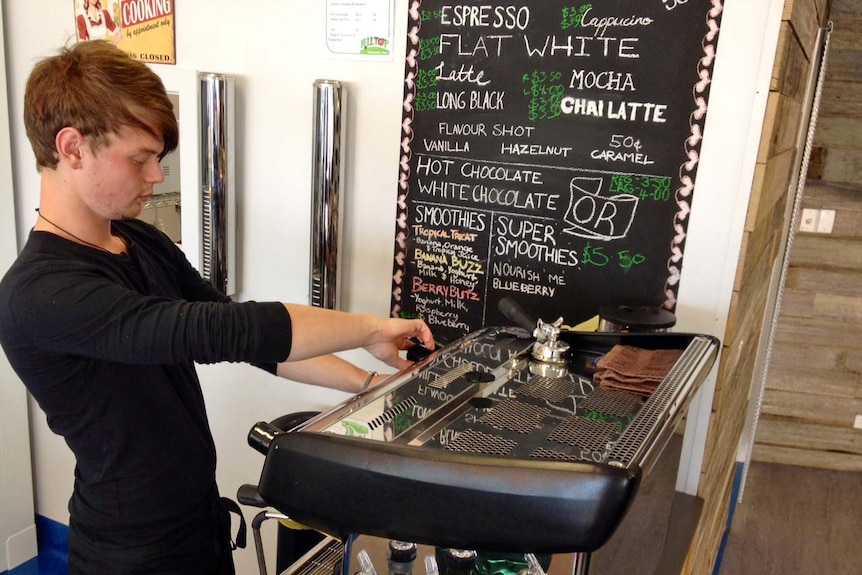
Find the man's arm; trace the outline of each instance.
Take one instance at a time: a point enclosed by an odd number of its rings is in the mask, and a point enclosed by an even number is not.
[[[397,369],[403,369],[410,365],[409,361],[399,356],[399,352],[410,348],[418,342],[429,349],[434,349],[434,340],[429,327],[421,320],[412,320],[376,317],[369,314],[354,314],[301,305],[285,304],[292,320],[292,343],[288,362],[299,361],[339,351],[362,348],[378,359]]]
[[[367,371],[356,366],[334,355],[326,355],[304,360],[282,362],[277,365],[277,375],[286,379],[312,385],[330,388],[351,393],[356,393],[360,392],[371,374]],[[389,375],[374,375],[368,387],[373,387],[386,379]]]

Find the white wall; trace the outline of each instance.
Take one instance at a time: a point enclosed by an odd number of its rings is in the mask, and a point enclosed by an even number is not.
[[[345,267],[345,303],[349,308],[388,316],[394,222],[403,63],[399,57],[390,63],[326,60],[321,53],[325,2],[302,3],[279,0],[259,0],[252,5],[231,0],[183,0],[176,3],[177,41],[177,66],[152,66],[178,83],[195,70],[237,74],[238,123],[239,299],[307,301],[310,190],[312,82],[319,77],[344,81],[349,89],[348,157],[345,255],[363,264]],[[234,495],[239,484],[258,481],[263,457],[246,445],[246,433],[255,422],[295,411],[324,408],[346,397],[340,393],[284,382],[244,365],[203,366],[199,371],[204,386],[210,419],[219,451],[219,483],[225,495]],[[7,20],[8,73],[18,235],[22,243],[33,223],[38,200],[39,181],[21,120],[24,85],[33,63],[74,37],[73,2],[66,0],[8,1],[4,9]],[[73,460],[63,441],[48,430],[45,419],[34,404],[33,439],[37,513],[61,522],[68,522],[67,501],[71,492]],[[235,555],[240,573],[255,573],[255,558],[251,547]],[[406,2],[397,2],[396,39],[406,34]],[[348,356],[369,369],[379,365],[362,353]]]
[[[400,127],[404,43],[407,1],[398,0],[395,19],[396,57],[391,63],[328,60],[322,56],[323,3],[274,0],[240,3],[233,0],[182,0],[176,3],[177,66],[153,66],[177,84],[196,70],[237,74],[239,256],[239,299],[307,301],[312,82],[319,77],[344,81],[349,89],[345,236],[346,266],[343,281],[346,308],[388,315]],[[765,74],[759,65],[760,50],[729,51],[724,78],[716,77],[706,131],[707,140],[724,131],[722,146],[703,153],[687,246],[679,299],[680,323],[687,330],[722,335],[750,184],[750,143],[759,137],[756,84]],[[219,480],[223,493],[233,495],[240,484],[257,481],[263,458],[247,446],[245,436],[252,423],[299,410],[324,408],[345,396],[281,381],[242,365],[219,365],[200,368],[212,426],[219,451]],[[4,8],[8,28],[6,37],[18,236],[22,241],[33,223],[38,197],[38,178],[20,117],[24,83],[34,60],[48,54],[74,36],[72,3],[68,0],[9,1]],[[36,415],[32,424],[37,512],[58,521],[67,521],[66,503],[71,490],[73,462],[63,442],[48,431],[42,415]],[[733,17],[722,30],[722,48],[753,33],[745,18]],[[728,8],[754,10],[756,22],[775,0],[727,0]],[[236,554],[240,574],[256,572],[252,549]],[[368,368],[378,367],[362,354],[349,355]],[[736,121],[739,105],[750,111],[742,121]],[[720,90],[718,81],[734,89]]]
[[[4,356],[0,354],[0,433],[0,571],[14,568],[35,555],[36,549],[36,539],[29,436],[26,392]],[[5,61],[3,43],[3,18],[0,12],[0,190],[8,191],[0,194],[0,269],[6,269],[13,261],[17,253],[13,197],[11,193],[13,179],[9,137]]]

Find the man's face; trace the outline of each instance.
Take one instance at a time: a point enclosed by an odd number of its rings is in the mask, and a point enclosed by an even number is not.
[[[165,179],[158,159],[164,145],[162,140],[136,128],[122,127],[117,134],[108,135],[107,146],[93,152],[87,144],[81,151],[84,164],[82,199],[93,212],[106,219],[133,219],[141,213],[142,204],[152,197],[154,184],[160,183]]]

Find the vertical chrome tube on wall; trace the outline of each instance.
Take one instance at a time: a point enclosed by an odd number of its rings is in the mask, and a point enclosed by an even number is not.
[[[202,276],[227,295],[231,295],[236,291],[235,262],[235,240],[236,218],[235,202],[234,97],[234,77],[225,75],[208,73],[198,73],[199,85],[201,124],[201,145],[202,227]]]
[[[342,157],[344,130],[345,94],[340,81],[316,80],[314,86],[312,173],[311,247],[310,262],[310,305],[330,309],[338,309],[339,295],[339,265],[341,253],[339,229],[342,215],[340,193],[342,181]]]

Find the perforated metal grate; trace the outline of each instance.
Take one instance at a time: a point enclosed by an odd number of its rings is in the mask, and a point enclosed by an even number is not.
[[[597,389],[580,403],[580,407],[586,411],[596,411],[622,418],[627,417],[632,414],[633,410],[642,403],[640,397],[629,393],[618,391],[602,389]]]
[[[611,460],[628,466],[638,454],[639,448],[646,444],[646,438],[650,436],[658,423],[666,417],[668,408],[673,404],[679,389],[685,385],[696,364],[702,361],[711,348],[710,339],[703,337],[695,337],[658,388],[641,409],[635,419],[629,425],[614,447],[610,456]]]
[[[497,436],[485,433],[475,430],[469,429],[458,434],[457,437],[446,446],[446,450],[493,455],[507,455],[518,446],[516,442]]]
[[[383,413],[369,422],[369,428],[373,430],[391,421],[396,417],[411,408],[418,403],[417,402],[416,398],[412,396],[400,402],[399,404],[388,409]]]
[[[567,461],[580,461],[579,457],[558,452],[548,449],[540,447],[534,450],[530,455],[531,458],[542,459],[549,459]]]
[[[581,416],[572,415],[566,418],[548,438],[549,440],[582,448],[588,450],[604,450],[608,442],[618,430],[618,424],[594,421]]]
[[[536,376],[531,378],[528,382],[519,387],[516,391],[516,393],[556,403],[561,401],[570,396],[575,391],[575,386],[571,381],[564,379]]]
[[[466,363],[454,368],[435,380],[429,383],[429,386],[437,389],[446,389],[449,384],[473,369],[472,365]]]
[[[501,430],[509,430],[524,434],[534,430],[545,417],[550,413],[548,409],[507,399],[478,420],[479,422]]]
[[[286,575],[331,575],[340,571],[340,567],[343,560],[344,550],[344,546],[339,540],[332,538],[327,538],[312,554],[304,563],[297,565],[296,563],[283,573]]]

